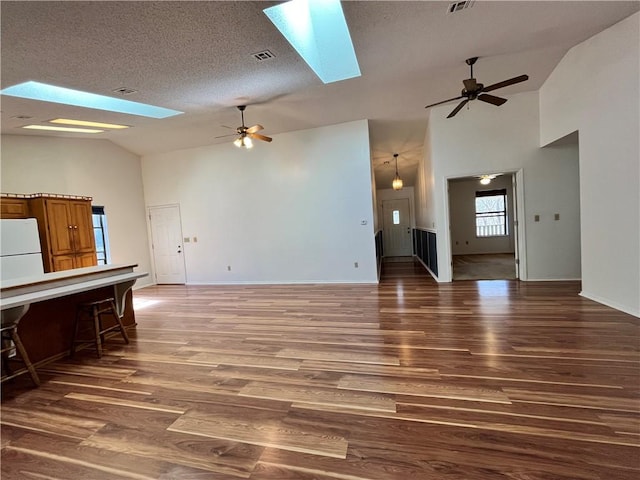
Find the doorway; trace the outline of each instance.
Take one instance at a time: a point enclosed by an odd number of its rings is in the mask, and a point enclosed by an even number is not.
[[[479,177],[468,177],[449,179],[448,184],[451,250],[452,280],[498,280],[519,278],[517,215],[517,198],[515,174],[509,173],[494,174],[488,182],[480,183]]]
[[[186,284],[186,276],[182,239],[181,221],[179,205],[164,205],[162,206],[153,206],[148,209],[149,215],[152,245],[152,252],[155,269],[156,284]]]
[[[413,247],[412,240],[410,206],[408,198],[382,200],[384,241],[384,253],[385,257],[411,257],[413,253]]]

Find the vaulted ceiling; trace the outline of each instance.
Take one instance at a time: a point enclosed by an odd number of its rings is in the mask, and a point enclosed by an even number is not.
[[[369,118],[373,161],[379,188],[388,188],[394,173],[392,153],[399,153],[399,167],[407,185],[413,185],[416,166],[422,154],[427,118],[425,105],[459,95],[469,71],[464,59],[474,56],[481,57],[474,69],[475,76],[486,85],[527,72],[531,80],[499,91],[500,96],[538,89],[568,49],[640,9],[638,1],[476,1],[471,7],[452,14],[447,13],[448,1],[344,1],[343,7],[363,76],[324,85],[263,14],[263,9],[279,2],[160,1],[93,2],[59,1],[1,1],[2,88],[30,80],[107,95],[122,87],[136,91],[122,98],[183,111],[182,115],[160,120],[2,96],[2,134],[80,137],[80,134],[31,132],[18,127],[59,117],[128,124],[132,129],[94,134],[139,155],[232,141],[233,137],[218,138],[240,125],[239,104],[249,104],[245,116],[247,125],[259,123],[265,126],[264,135],[268,135]],[[267,49],[274,55],[272,59],[259,61],[252,55]],[[473,108],[498,108],[476,101]]]

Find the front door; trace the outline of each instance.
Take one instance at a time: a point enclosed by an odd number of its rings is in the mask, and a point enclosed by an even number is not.
[[[180,212],[178,205],[168,205],[149,207],[149,215],[152,240],[152,248],[155,268],[156,284],[185,284],[186,276],[183,252]]]
[[[384,249],[384,253],[385,257],[401,256],[412,256],[412,250],[411,222],[410,215],[409,198],[402,199],[384,200],[383,207]]]

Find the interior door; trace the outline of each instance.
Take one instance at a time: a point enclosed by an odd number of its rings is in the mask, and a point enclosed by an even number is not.
[[[412,247],[411,225],[409,199],[405,199],[383,200],[384,253],[386,257],[399,256],[411,256],[413,252]]]
[[[152,240],[152,247],[155,269],[156,283],[161,284],[185,284],[186,276],[183,252],[180,212],[178,205],[168,205],[149,207],[149,215]]]

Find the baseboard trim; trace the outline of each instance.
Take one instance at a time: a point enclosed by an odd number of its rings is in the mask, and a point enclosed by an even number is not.
[[[569,281],[582,281],[582,279],[580,278],[527,278],[526,280],[522,280],[522,281],[533,282],[550,282]]]
[[[640,309],[635,310],[629,307],[607,299],[594,295],[590,294],[582,290],[579,295],[585,298],[609,307],[636,317],[640,319]]]

